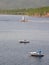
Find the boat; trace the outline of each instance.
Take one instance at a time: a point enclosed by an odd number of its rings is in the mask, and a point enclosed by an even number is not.
[[[22,16],[21,22],[26,22],[29,21],[25,19],[25,16]]]
[[[30,52],[31,56],[36,57],[43,57],[45,55],[40,53],[42,52],[40,51],[38,52]]]
[[[27,40],[22,40],[18,42],[22,43],[29,43],[29,41]]]

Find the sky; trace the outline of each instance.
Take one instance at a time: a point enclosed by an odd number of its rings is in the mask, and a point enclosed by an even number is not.
[[[49,0],[0,0],[0,9],[9,9],[22,8],[36,8],[45,6],[49,6]]]

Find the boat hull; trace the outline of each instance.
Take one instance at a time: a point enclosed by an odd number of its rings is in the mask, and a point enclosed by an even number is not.
[[[29,43],[29,41],[20,41],[20,43]]]
[[[32,54],[31,56],[38,57],[43,57],[45,55],[36,55]]]

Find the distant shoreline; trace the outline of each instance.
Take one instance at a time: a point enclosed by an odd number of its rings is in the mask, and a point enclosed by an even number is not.
[[[49,6],[47,7],[36,8],[32,8],[22,9],[18,9],[6,10],[0,10],[0,16],[1,14],[5,15],[3,14],[10,15],[26,15],[34,17],[49,17]]]

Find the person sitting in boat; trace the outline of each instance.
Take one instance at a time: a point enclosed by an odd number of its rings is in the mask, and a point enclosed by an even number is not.
[[[42,51],[40,49],[38,52],[40,56]]]

